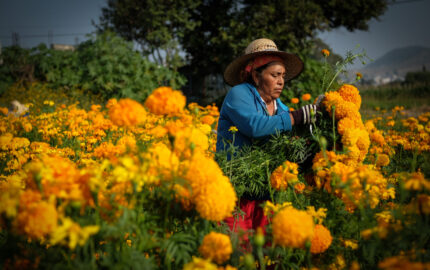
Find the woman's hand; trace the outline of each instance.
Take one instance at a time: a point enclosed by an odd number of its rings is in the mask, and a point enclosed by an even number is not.
[[[294,111],[290,113],[293,119],[292,124],[296,125],[299,124],[309,124],[312,122],[316,121],[316,113],[318,108],[317,105],[311,104],[309,104],[302,107],[298,110]]]

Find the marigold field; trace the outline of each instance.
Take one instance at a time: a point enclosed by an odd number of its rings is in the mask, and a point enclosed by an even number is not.
[[[263,208],[270,221],[269,226],[251,231],[232,232],[222,220],[228,217],[240,218],[241,212],[236,206],[240,199],[237,181],[233,181],[236,171],[234,164],[241,157],[233,155],[225,162],[215,153],[216,133],[219,109],[214,105],[203,107],[195,103],[188,103],[182,93],[169,87],[159,87],[142,103],[129,99],[111,99],[103,104],[82,104],[38,82],[29,84],[15,84],[0,101],[4,105],[16,98],[30,108],[26,115],[16,116],[1,107],[0,118],[0,265],[2,269],[311,269],[430,269],[430,111],[413,118],[405,116],[401,104],[390,111],[378,111],[366,120],[359,114],[362,101],[359,90],[355,86],[346,84],[325,93],[322,112],[311,133],[307,131],[303,144],[317,146],[307,166],[297,160],[283,159],[279,165],[270,156],[257,164],[249,164],[243,171],[262,169],[266,176],[264,189],[270,192],[271,200],[262,201]],[[301,101],[312,102],[315,97],[306,94]],[[284,139],[296,142],[295,135]]]

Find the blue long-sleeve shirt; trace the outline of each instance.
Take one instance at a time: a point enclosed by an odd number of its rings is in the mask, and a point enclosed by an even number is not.
[[[233,133],[228,129],[235,125],[239,131],[235,133],[234,145],[240,147],[252,144],[253,139],[261,139],[270,135],[276,134],[276,132],[290,131],[292,127],[291,121],[289,113],[289,108],[281,102],[279,98],[276,99],[277,107],[276,115],[270,116],[264,103],[260,95],[255,87],[248,83],[243,83],[233,87],[228,93],[225,98],[220,113],[217,134],[217,141],[216,148],[217,152],[228,149],[230,144],[233,140]]]

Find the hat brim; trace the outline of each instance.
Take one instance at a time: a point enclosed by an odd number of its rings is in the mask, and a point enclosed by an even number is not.
[[[234,86],[243,82],[240,78],[240,74],[250,60],[256,57],[263,55],[274,55],[282,58],[285,66],[286,72],[286,80],[288,81],[298,76],[303,70],[304,65],[301,59],[297,55],[280,51],[260,51],[258,52],[252,53],[240,56],[228,65],[224,73],[224,79],[227,84],[231,86]]]

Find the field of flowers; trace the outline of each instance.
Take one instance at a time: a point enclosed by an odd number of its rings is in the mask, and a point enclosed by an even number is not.
[[[307,169],[300,162],[278,156],[282,164],[269,157],[257,164],[250,164],[246,173],[259,165],[265,170],[265,188],[270,192],[272,200],[262,202],[271,224],[252,232],[231,232],[222,220],[233,215],[240,219],[240,210],[235,207],[240,199],[236,175],[235,158],[228,160],[215,154],[216,130],[219,111],[215,105],[203,107],[195,103],[188,104],[180,91],[165,87],[156,88],[143,104],[130,99],[111,99],[105,104],[81,104],[54,93],[39,83],[14,85],[3,104],[17,98],[30,108],[28,114],[17,117],[0,108],[0,267],[4,269],[264,269],[430,269],[430,255],[430,111],[415,118],[402,116],[403,107],[396,107],[389,111],[382,111],[368,119],[362,119],[360,112],[361,97],[357,88],[346,84],[335,90],[325,93],[324,111],[303,143],[317,146]],[[312,102],[310,95],[294,99]],[[293,135],[283,140],[296,140]],[[28,93],[18,97],[16,93]]]

